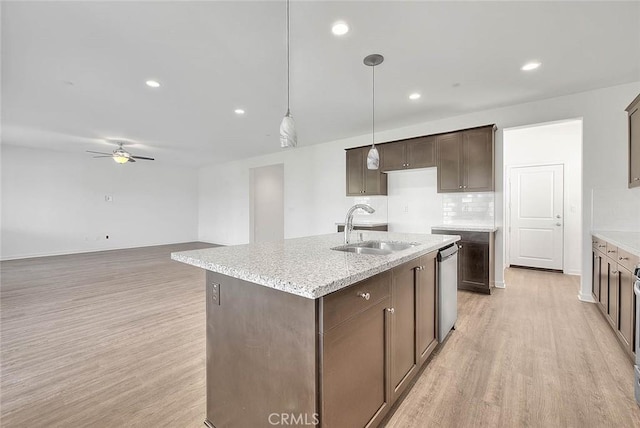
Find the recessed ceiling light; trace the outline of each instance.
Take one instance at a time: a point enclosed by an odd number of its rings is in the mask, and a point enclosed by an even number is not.
[[[532,62],[527,63],[521,67],[521,70],[526,71],[530,71],[538,68],[539,66],[540,68],[541,63],[536,61],[532,61]]]
[[[346,34],[349,30],[349,26],[344,22],[340,21],[335,23],[332,27],[332,31],[334,35],[340,36]]]
[[[419,93],[413,93],[409,95],[409,99],[414,100],[416,100],[420,98],[421,96],[421,94]]]
[[[154,80],[148,80],[145,82],[147,86],[154,88],[156,88],[160,87],[160,83]]]
[[[245,114],[245,110],[241,109],[235,109],[234,112],[239,115],[241,115]]]

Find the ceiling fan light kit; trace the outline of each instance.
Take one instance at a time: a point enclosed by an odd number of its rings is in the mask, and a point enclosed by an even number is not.
[[[367,168],[370,170],[375,170],[379,169],[380,156],[375,144],[375,67],[379,65],[384,61],[384,57],[379,54],[371,54],[366,56],[363,61],[366,66],[370,66],[372,69],[372,146],[367,155]]]
[[[136,160],[155,160],[154,158],[141,156],[133,155],[127,151],[123,147],[123,143],[118,143],[118,148],[111,153],[100,152],[92,151],[87,151],[88,153],[97,154],[100,156],[94,156],[94,158],[98,158],[111,157],[115,162],[119,164],[123,164],[131,162],[136,162]]]

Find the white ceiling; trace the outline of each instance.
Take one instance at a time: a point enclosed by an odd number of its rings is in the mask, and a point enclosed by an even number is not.
[[[2,1],[2,143],[66,151],[111,150],[106,138],[124,138],[136,142],[129,147],[134,153],[196,166],[279,151],[278,128],[286,106],[285,2],[237,2],[20,2]],[[377,129],[387,129],[449,116],[640,80],[640,2],[296,2],[291,5],[292,112],[297,125],[300,146],[305,146],[371,132],[371,69],[361,62],[368,53],[382,53],[386,61],[376,69]],[[348,22],[352,31],[340,38],[331,35],[331,24],[340,18]],[[521,65],[534,58],[544,63],[540,69],[527,73],[520,71]],[[163,85],[154,91],[143,83],[152,78]],[[408,95],[416,90],[422,93],[420,101],[408,101]],[[234,108],[246,109],[245,116],[235,116]]]

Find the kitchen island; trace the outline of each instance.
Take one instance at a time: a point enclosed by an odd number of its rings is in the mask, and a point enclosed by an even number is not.
[[[365,232],[361,238],[368,242],[400,242],[413,244],[409,248],[382,254],[359,254],[335,250],[344,245],[342,233],[270,242],[173,253],[172,259],[206,269],[207,345],[207,427],[257,427],[274,425],[340,427],[377,426],[410,383],[436,346],[436,252],[459,240],[458,236]]]

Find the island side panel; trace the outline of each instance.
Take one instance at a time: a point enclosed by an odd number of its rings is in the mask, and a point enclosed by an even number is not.
[[[213,272],[207,270],[207,353],[207,422],[217,428],[269,426],[284,420],[292,421],[312,422],[317,412],[317,375],[316,371],[317,333],[317,301],[291,294]],[[218,292],[214,287],[218,283]]]

